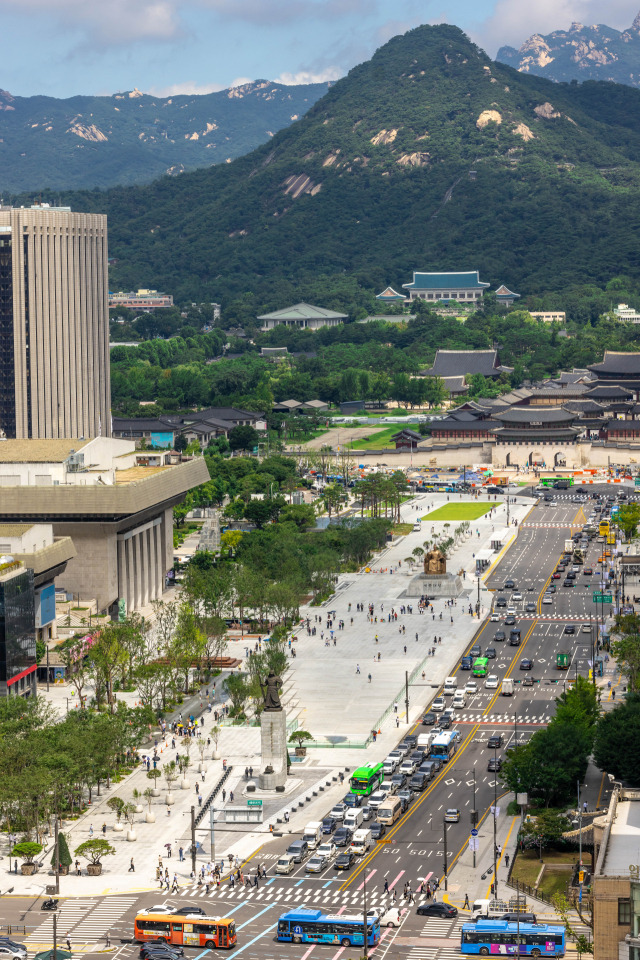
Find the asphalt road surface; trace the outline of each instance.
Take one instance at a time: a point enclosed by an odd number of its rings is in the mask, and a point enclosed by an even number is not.
[[[274,875],[275,862],[296,835],[269,840],[243,868],[252,878],[258,864],[265,864],[269,876],[256,887],[231,889],[227,882],[207,895],[195,885],[182,891],[179,897],[151,893],[63,902],[60,930],[71,937],[72,944],[104,947],[104,934],[109,931],[119,959],[128,960],[139,953],[131,939],[135,911],[159,903],[196,904],[212,915],[234,917],[238,931],[238,946],[228,954],[232,957],[316,960],[360,957],[361,949],[276,942],[275,931],[279,914],[297,907],[321,908],[324,913],[361,913],[366,892],[368,907],[380,910],[394,904],[393,893],[402,907],[404,884],[409,881],[415,893],[421,880],[443,880],[443,815],[448,806],[461,809],[461,821],[447,825],[448,869],[467,846],[473,802],[474,774],[480,837],[493,830],[490,806],[505,792],[487,765],[495,751],[486,748],[489,735],[502,732],[505,741],[498,755],[517,740],[523,742],[552,717],[555,700],[568,676],[588,675],[591,655],[591,634],[581,630],[596,613],[591,590],[599,581],[601,543],[591,542],[584,566],[595,570],[591,577],[578,572],[574,588],[561,587],[563,580],[551,580],[566,539],[584,523],[591,509],[572,502],[572,494],[558,497],[557,506],[536,505],[520,527],[517,540],[493,573],[488,585],[498,598],[518,591],[504,591],[504,580],[512,577],[523,598],[513,603],[522,638],[519,647],[509,645],[509,626],[489,619],[480,624],[475,640],[482,648],[493,647],[497,654],[488,667],[499,678],[513,677],[516,694],[506,698],[477,679],[479,689],[457,713],[455,725],[462,737],[455,754],[374,849],[357,861],[348,872],[336,871],[331,863],[321,874],[307,874],[302,863],[286,878]],[[378,957],[443,960],[459,955],[459,933],[464,914],[452,921],[417,916],[416,907],[425,897],[417,896],[400,928],[386,930],[379,947],[369,952]],[[24,923],[44,943],[46,928],[36,929],[44,917],[31,900],[4,899],[4,922]],[[556,653],[568,652],[572,661],[568,673],[556,669]],[[558,585],[552,605],[541,603],[548,585]],[[459,689],[472,676],[458,667]],[[465,891],[458,890],[449,898],[461,907]],[[186,953],[200,959],[212,951],[186,949]],[[520,670],[522,658],[534,660],[532,671]],[[502,628],[507,641],[496,641],[493,634]],[[536,613],[525,613],[527,602],[536,602]],[[522,686],[524,677],[533,676],[534,686]],[[566,625],[575,625],[575,635],[565,634]],[[491,866],[483,862],[477,868],[481,874]]]

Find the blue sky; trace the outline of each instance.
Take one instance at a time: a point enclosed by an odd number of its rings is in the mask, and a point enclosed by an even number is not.
[[[568,27],[572,21],[604,23],[621,29],[630,25],[638,11],[640,0],[463,0],[229,0],[0,0],[4,40],[0,86],[15,95],[47,94],[62,98],[80,94],[107,94],[135,88],[158,95],[207,92],[259,77],[291,82],[337,79],[392,36],[423,23],[451,22],[461,27],[493,57],[503,42],[518,46],[532,33]]]

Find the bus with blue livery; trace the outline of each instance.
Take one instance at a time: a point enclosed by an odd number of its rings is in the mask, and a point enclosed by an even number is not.
[[[432,741],[430,749],[430,756],[438,758],[444,763],[448,761],[456,754],[458,734],[456,730],[450,730],[437,735]]]
[[[565,927],[561,925],[540,924],[483,919],[473,923],[467,923],[462,926],[460,950],[464,954],[479,954],[483,956],[499,954],[538,957],[562,957],[565,953]]]
[[[339,915],[325,915],[319,910],[301,908],[279,916],[277,928],[277,941],[300,943],[314,943],[348,946],[362,946],[364,943],[363,916]],[[380,940],[380,923],[378,915],[370,914],[367,918],[367,946],[377,946]]]

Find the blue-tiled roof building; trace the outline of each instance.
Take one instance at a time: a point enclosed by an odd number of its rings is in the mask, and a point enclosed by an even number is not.
[[[431,273],[414,271],[412,283],[403,284],[403,288],[408,291],[409,300],[423,299],[429,301],[444,301],[455,300],[461,302],[481,301],[484,290],[491,285],[479,280],[479,270],[464,272],[437,272]]]

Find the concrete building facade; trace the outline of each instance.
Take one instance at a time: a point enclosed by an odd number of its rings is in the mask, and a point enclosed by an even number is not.
[[[9,438],[93,437],[110,434],[110,400],[108,328],[107,227],[105,215],[76,213],[67,208],[55,208],[42,205],[29,208],[0,207],[0,430]]]
[[[55,537],[70,537],[76,552],[69,560],[63,577],[57,583],[76,596],[96,599],[99,610],[120,617],[162,596],[167,572],[173,565],[173,507],[192,488],[210,479],[204,459],[190,459],[174,464],[170,454],[158,454],[164,462],[147,466],[144,455],[136,454],[134,441],[95,438],[89,441],[71,440],[6,441],[0,444],[0,523],[51,523]]]

